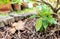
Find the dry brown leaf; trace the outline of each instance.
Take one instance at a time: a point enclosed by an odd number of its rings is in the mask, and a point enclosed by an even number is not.
[[[16,30],[15,28],[10,28],[9,31],[10,33],[14,34]]]
[[[15,28],[18,30],[24,30],[24,24],[26,24],[22,21],[20,21],[16,24]]]
[[[24,30],[24,24],[26,24],[22,21],[18,21],[20,22],[14,23],[11,25],[17,29],[15,30]]]

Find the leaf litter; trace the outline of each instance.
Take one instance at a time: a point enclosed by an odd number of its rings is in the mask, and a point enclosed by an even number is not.
[[[53,25],[48,27],[45,31],[41,32],[36,32],[35,26],[36,24],[37,19],[35,18],[29,18],[31,19],[28,18],[26,19],[24,19],[24,21],[21,20],[17,22],[11,24],[11,26],[7,26],[0,28],[0,39],[59,39],[60,37],[60,30],[58,25]],[[57,26],[58,26],[58,27],[57,28]]]

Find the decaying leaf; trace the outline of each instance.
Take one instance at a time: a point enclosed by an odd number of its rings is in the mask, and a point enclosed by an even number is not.
[[[14,23],[11,25],[17,29],[15,30],[24,30],[24,24],[26,24],[22,21],[18,21],[20,22]]]
[[[14,34],[16,30],[15,28],[10,28],[9,31],[10,33]]]

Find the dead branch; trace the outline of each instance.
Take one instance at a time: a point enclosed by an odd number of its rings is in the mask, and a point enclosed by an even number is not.
[[[56,3],[56,7],[54,8],[58,8],[59,2],[59,0],[57,0]]]
[[[53,10],[54,13],[57,13],[60,10],[60,7],[58,8],[58,5],[59,5],[59,0],[57,0],[56,7],[55,8],[51,4],[43,0],[41,0],[44,4],[48,5],[49,7],[51,7],[52,10]],[[57,9],[58,8],[58,9]]]
[[[52,10],[54,10],[54,7],[49,3],[45,1],[41,0],[42,2],[50,7],[51,7]]]
[[[60,6],[58,9],[59,1],[59,0],[56,1],[56,7],[54,7],[49,3],[43,0],[41,0],[37,2],[43,3],[47,5],[51,8],[54,13],[56,13],[60,10]]]
[[[58,12],[60,10],[60,6],[57,10]]]

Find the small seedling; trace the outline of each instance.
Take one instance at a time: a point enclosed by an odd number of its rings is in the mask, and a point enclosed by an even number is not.
[[[53,18],[51,11],[49,7],[45,5],[46,6],[42,5],[44,6],[40,6],[43,8],[40,10],[40,14],[31,16],[30,18],[33,18],[38,17],[40,19],[37,20],[35,28],[36,28],[36,31],[42,31],[46,29],[49,25],[56,24],[57,23],[55,18]]]

